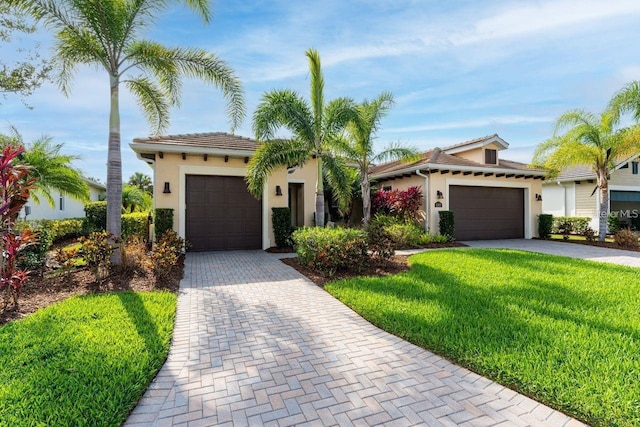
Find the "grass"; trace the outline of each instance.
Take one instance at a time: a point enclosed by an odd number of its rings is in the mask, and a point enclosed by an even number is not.
[[[429,349],[496,381],[594,425],[640,425],[640,269],[512,250],[465,249],[436,251],[413,256],[408,260],[413,267],[408,272],[386,278],[360,278],[337,281],[325,286],[327,290],[375,325],[416,344]]]
[[[176,295],[166,292],[133,293],[123,292],[74,297],[39,311],[23,319],[0,327],[0,424],[13,426],[68,425],[119,426],[137,402],[165,360],[168,352],[174,322]]]

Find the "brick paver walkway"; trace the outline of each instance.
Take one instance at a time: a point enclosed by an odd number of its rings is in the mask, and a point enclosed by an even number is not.
[[[127,421],[125,426],[158,425],[202,426],[223,425],[394,425],[514,425],[578,426],[579,422],[381,330],[375,327],[272,255],[257,251],[188,254],[179,299],[174,339],[168,360]]]

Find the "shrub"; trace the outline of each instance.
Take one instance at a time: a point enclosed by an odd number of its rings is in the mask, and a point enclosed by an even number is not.
[[[123,214],[121,217],[121,235],[124,240],[130,237],[135,236],[147,241],[149,240],[149,234],[148,213],[142,212],[134,212],[136,213]]]
[[[574,233],[577,234],[582,235],[589,226],[591,219],[590,217],[583,217],[561,216],[553,217],[553,222],[552,233],[561,234],[570,234]]]
[[[451,242],[455,240],[454,234],[455,230],[455,219],[453,211],[446,211],[442,210],[444,211],[439,211],[439,229],[440,235],[445,236],[448,242]]]
[[[39,233],[43,229],[48,229],[53,244],[66,239],[78,237],[83,234],[83,218],[69,218],[71,219],[51,220],[45,220],[47,219],[33,221]]]
[[[80,239],[81,246],[79,253],[93,272],[96,281],[100,281],[108,276],[111,264],[110,258],[116,248],[110,244],[109,239],[112,236],[104,230],[99,232],[94,232]]]
[[[422,193],[419,186],[413,186],[405,190],[391,190],[387,191],[383,190],[379,190],[375,192],[371,201],[374,214],[375,213],[396,217],[404,221],[417,221],[422,210]]]
[[[638,235],[627,228],[624,228],[617,231],[614,235],[614,241],[620,246],[630,248],[634,248],[638,247]]]
[[[20,221],[15,223],[14,230],[18,232],[23,232],[27,231],[37,235],[31,244],[23,250],[18,260],[19,267],[26,270],[34,270],[44,265],[47,251],[49,250],[53,242],[51,231],[47,228],[38,228],[34,222],[30,221]]]
[[[87,234],[98,231],[102,231],[106,230],[107,206],[107,201],[99,201],[97,202],[90,202],[85,205],[85,213],[86,217],[84,226],[85,226],[84,232]]]
[[[367,228],[368,246],[372,256],[373,260],[385,262],[395,255],[395,248],[393,239],[386,230],[385,227],[380,220],[372,220]]]
[[[435,243],[446,243],[450,242],[448,236],[436,234],[429,234],[425,236],[427,236],[427,240],[429,240],[424,243],[427,244],[432,242]]]
[[[609,233],[614,234],[618,232],[621,228],[621,224],[620,219],[616,212],[611,212],[613,213],[610,213],[607,219],[607,224]]]
[[[173,209],[167,208],[155,208],[155,237],[158,238],[164,234],[168,231],[173,229],[174,214]]]
[[[147,246],[145,240],[134,234],[121,244],[121,269],[126,272],[143,271],[149,266],[149,259],[147,256]]]
[[[280,248],[292,246],[291,237],[293,230],[291,222],[291,210],[287,207],[274,207],[272,210],[272,220],[276,246]]]
[[[552,214],[540,214],[538,217],[538,233],[539,237],[545,239],[550,237],[553,227],[553,223],[554,219]]]
[[[384,227],[385,232],[390,236],[396,249],[411,246],[416,246],[424,242],[425,233],[424,229],[417,225],[412,223],[404,223],[402,224],[394,224]]]
[[[154,274],[159,280],[167,280],[172,269],[177,263],[180,255],[187,248],[187,242],[183,239],[173,230],[169,230],[160,237],[154,246],[150,257]]]
[[[363,230],[340,228],[322,228],[314,227],[312,228],[302,228],[295,231],[293,237],[300,264],[320,273],[329,276],[342,269],[361,271],[366,264],[368,259],[367,234]]]
[[[596,241],[596,237],[597,237],[596,233],[592,228],[588,227],[584,232],[583,235],[588,242],[592,242]]]

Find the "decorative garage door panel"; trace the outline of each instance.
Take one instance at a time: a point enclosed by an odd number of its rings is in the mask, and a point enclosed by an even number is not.
[[[262,249],[262,202],[256,199],[249,193],[243,177],[186,175],[186,238],[190,243],[190,250],[195,251],[223,250]]]
[[[462,240],[504,239],[517,238],[524,238],[524,189],[517,188],[482,187],[468,186],[449,186],[449,207],[455,214],[455,239]]]

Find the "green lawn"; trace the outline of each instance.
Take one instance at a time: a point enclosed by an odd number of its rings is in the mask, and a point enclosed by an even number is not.
[[[19,321],[0,327],[0,425],[15,426],[59,426],[68,425],[119,426],[139,399],[167,356],[174,322],[176,295],[166,292],[133,293],[124,292],[74,297],[37,312]]]
[[[503,384],[595,425],[640,425],[640,270],[612,265],[512,250],[463,249],[428,252],[410,257],[411,271],[391,277],[342,280],[326,285],[327,290],[374,324],[394,334],[451,359]]]

